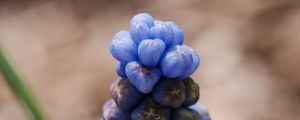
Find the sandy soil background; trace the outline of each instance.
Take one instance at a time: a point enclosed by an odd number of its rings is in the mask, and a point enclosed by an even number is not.
[[[129,28],[128,23],[132,15],[141,12],[149,12],[156,18],[175,21],[185,30],[186,44],[190,45],[201,55],[202,63],[199,69],[193,76],[201,86],[201,96],[200,101],[208,106],[213,120],[298,120],[300,116],[300,33],[300,2],[296,0],[188,0],[181,1],[167,0],[154,0],[150,1],[136,0],[89,0],[49,1],[37,0],[33,1],[1,0],[0,5],[0,39],[16,66],[22,71],[22,75],[27,78],[27,82],[33,89],[52,120],[97,120],[100,113],[103,102],[110,98],[108,88],[112,81],[118,78],[113,69],[115,62],[107,49],[112,36],[119,30]],[[26,114],[1,78],[0,83],[0,120],[27,120]]]

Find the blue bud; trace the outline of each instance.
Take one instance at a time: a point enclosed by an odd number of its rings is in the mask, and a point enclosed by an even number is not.
[[[133,40],[136,44],[139,44],[142,40],[151,38],[151,32],[148,26],[144,23],[135,23],[131,25],[130,30],[130,34]]]
[[[118,62],[116,65],[116,71],[119,76],[123,78],[126,78],[127,77],[125,71],[126,63],[124,63]]]
[[[131,19],[130,23],[131,27],[133,24],[140,23],[145,23],[150,29],[154,24],[154,20],[152,16],[150,14],[146,13],[141,13],[136,15]]]
[[[140,60],[142,64],[148,67],[155,67],[158,63],[160,60],[160,59],[164,52],[166,47],[164,42],[162,40],[158,39],[150,40],[152,39],[146,39],[148,40],[144,40],[139,44],[138,49],[138,55]]]
[[[210,116],[206,107],[206,106],[200,103],[197,103],[191,106],[188,107],[191,109],[197,111],[200,115],[200,120],[211,120]]]
[[[198,54],[191,48],[185,45],[182,46],[185,47],[191,52],[193,62],[192,65],[181,78],[183,79],[188,77],[194,73],[196,71],[200,64],[200,58]]]
[[[160,65],[160,67],[164,76],[166,77],[173,78],[178,78],[182,77],[191,66],[193,62],[191,52],[184,47],[179,45],[175,45],[177,46],[172,46],[165,54],[162,59]]]
[[[127,31],[120,31],[114,36],[111,43],[110,44],[110,51],[113,57],[119,61],[125,63],[132,61],[138,60],[136,59],[138,58],[137,51],[137,46],[133,41],[130,36],[130,33]]]
[[[176,23],[172,22],[167,22],[165,23],[171,25],[174,33],[173,40],[170,45],[172,46],[175,45],[183,45],[184,41],[184,34],[182,30]]]
[[[125,112],[118,108],[117,104],[111,99],[106,102],[105,103],[103,107],[103,119],[108,120],[131,120],[130,114],[129,112]]]
[[[173,29],[171,24],[166,24],[165,22],[157,21],[153,27],[151,29],[151,33],[154,39],[155,38],[160,39],[164,41],[167,47],[172,42],[174,35]]]
[[[146,94],[151,92],[155,84],[157,83],[161,76],[161,73],[159,69],[157,68],[147,68],[142,65],[139,63],[135,61],[131,62],[126,65],[126,74],[132,84],[141,92]]]

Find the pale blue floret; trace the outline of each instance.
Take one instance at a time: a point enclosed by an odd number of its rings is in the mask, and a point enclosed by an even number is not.
[[[114,36],[111,43],[110,44],[110,51],[113,57],[119,61],[123,63],[128,63],[126,62],[134,61],[138,59],[137,51],[137,47],[138,47],[133,41],[131,38],[130,33],[127,31],[120,31]]]
[[[168,21],[168,22],[165,23],[168,24],[172,26],[174,34],[173,39],[170,45],[172,46],[175,45],[183,45],[184,41],[184,34],[182,30],[176,23]]]
[[[184,47],[190,51],[191,53],[193,62],[191,66],[185,73],[181,78],[183,79],[188,77],[194,73],[196,71],[200,64],[200,58],[198,54],[191,48],[185,45],[182,46]]]
[[[126,63],[123,63],[119,62],[116,64],[116,68],[115,68],[118,75],[122,78],[126,78],[125,67],[126,67]]]
[[[155,40],[150,39],[146,39],[141,42],[138,47],[138,54],[140,62],[144,65],[148,67],[154,67],[159,63],[160,59],[164,52],[166,48],[165,44],[162,40],[158,39],[153,39]]]
[[[128,78],[132,84],[133,85],[141,92],[146,94],[151,92],[155,84],[157,83],[161,76],[161,73],[159,69],[157,68],[147,68],[145,67],[141,64],[135,61],[131,62],[126,65],[126,74]]]
[[[193,62],[193,59],[190,51],[184,47],[179,45],[175,45],[177,46],[172,46],[165,54],[162,59],[160,65],[160,67],[164,76],[170,78],[178,78],[182,77],[191,66]]]
[[[132,38],[136,44],[139,44],[142,40],[152,38],[151,29],[154,25],[154,20],[152,16],[150,14],[146,13],[141,13],[136,15],[131,19],[130,24],[130,33]]]
[[[173,28],[171,24],[167,24],[164,22],[160,21],[156,21],[154,26],[151,29],[151,33],[153,37],[154,38],[163,40],[165,42],[166,46],[169,46],[171,43],[173,39],[174,35]]]
[[[141,13],[136,15],[131,19],[130,23],[131,27],[133,24],[140,23],[145,23],[150,29],[154,24],[154,20],[152,16],[150,14],[146,13]]]
[[[130,34],[133,40],[136,44],[139,44],[142,40],[152,38],[150,28],[144,23],[133,23],[130,27]]]

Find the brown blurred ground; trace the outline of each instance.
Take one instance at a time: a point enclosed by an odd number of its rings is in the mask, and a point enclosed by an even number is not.
[[[300,116],[300,36],[299,32],[300,28],[300,5],[298,0],[203,0],[196,1],[192,0],[179,1],[169,0],[140,1],[136,0],[109,0],[105,1],[93,0],[47,1],[36,0],[38,1],[0,1],[0,38],[17,67],[20,68],[28,83],[35,91],[52,120],[95,120],[99,116],[103,102],[109,98],[108,88],[111,82],[117,78],[114,69],[115,62],[108,50],[109,43],[114,33],[121,29],[127,29],[131,15],[141,12],[149,12],[156,18],[175,21],[185,29],[186,43],[194,48],[202,56],[202,64],[197,72],[193,76],[201,86],[201,100],[209,107],[213,120],[298,120]],[[15,99],[4,82],[0,79],[0,120],[26,120],[26,114]]]

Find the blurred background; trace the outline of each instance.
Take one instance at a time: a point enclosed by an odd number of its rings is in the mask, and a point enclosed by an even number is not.
[[[108,47],[112,37],[119,30],[129,28],[129,20],[135,14],[142,12],[148,12],[158,19],[175,21],[185,30],[185,44],[193,47],[201,56],[202,64],[192,77],[200,84],[201,94],[200,101],[207,105],[213,120],[299,120],[300,116],[300,6],[299,0],[186,0],[182,1],[166,0],[66,0],[30,0],[6,0],[0,0],[0,38],[6,50],[16,67],[20,69],[27,82],[34,91],[46,111],[52,120],[96,120],[101,112],[103,103],[110,97],[108,88],[112,82],[118,78],[115,72],[115,61],[108,51]],[[27,120],[26,113],[7,86],[1,76],[0,81],[0,120]]]

